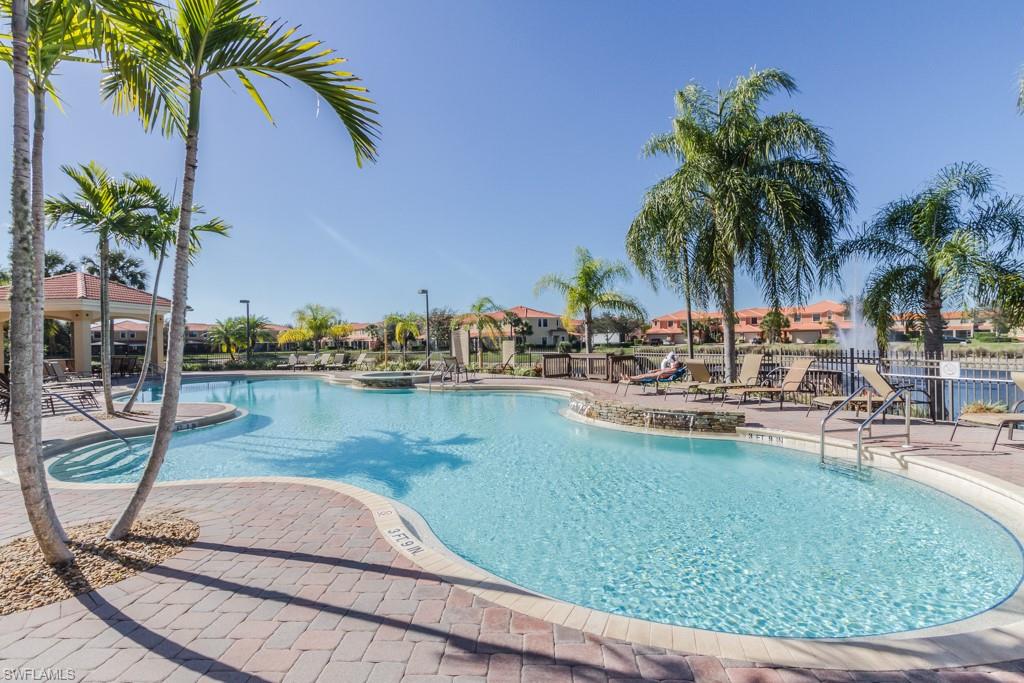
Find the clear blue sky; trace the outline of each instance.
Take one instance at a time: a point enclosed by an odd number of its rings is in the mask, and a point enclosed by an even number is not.
[[[329,303],[353,321],[377,319],[389,310],[421,310],[417,288],[429,287],[432,304],[462,308],[483,294],[506,306],[523,304],[560,311],[558,297],[531,294],[538,275],[570,268],[573,248],[582,243],[599,256],[624,259],[623,236],[645,188],[670,169],[663,161],[640,159],[639,148],[652,133],[668,130],[674,90],[692,80],[714,88],[755,66],[784,68],[796,78],[802,92],[771,107],[793,107],[829,129],[857,188],[860,221],[886,201],[913,190],[945,163],[974,159],[996,170],[1006,190],[1024,193],[1024,118],[1015,113],[1016,81],[1024,56],[1024,4],[1008,1],[734,2],[703,3],[656,0],[640,3],[601,1],[459,2],[264,0],[263,13],[297,23],[348,58],[379,104],[383,129],[379,164],[358,170],[341,127],[302,87],[265,89],[277,126],[269,125],[240,89],[207,82],[197,200],[235,226],[231,239],[209,241],[190,278],[192,320],[209,321],[239,312],[238,298],[251,298],[255,312],[284,323],[296,307],[308,302]],[[112,170],[149,174],[170,188],[181,173],[182,143],[143,134],[133,118],[115,118],[98,98],[96,69],[67,66],[58,84],[68,103],[64,115],[50,109],[46,184],[49,192],[66,190],[58,165],[96,160]],[[636,281],[629,287],[655,315],[682,307],[674,296]],[[49,233],[49,245],[76,257],[95,248],[88,237],[61,230]],[[0,183],[9,188],[10,125],[0,126]],[[756,287],[739,288],[740,306],[761,303]],[[10,77],[5,68],[0,83],[9,113]]]

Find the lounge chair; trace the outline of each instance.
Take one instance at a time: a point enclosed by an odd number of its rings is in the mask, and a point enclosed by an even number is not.
[[[624,388],[623,397],[627,394],[630,386],[640,386],[643,393],[650,386],[655,387],[655,393],[659,393],[661,387],[679,381],[688,374],[685,365],[678,368],[668,368],[658,371],[658,374],[645,376],[623,376],[618,382],[615,391],[617,395],[619,388]]]
[[[316,354],[305,354],[298,357],[297,363],[293,368],[297,370],[302,369],[310,369],[316,358]]]
[[[733,388],[740,388],[757,386],[760,378],[763,353],[748,353],[743,358],[737,382],[705,383],[698,385],[696,393],[705,393],[710,397],[720,393],[724,404],[726,390]]]
[[[447,356],[443,358],[444,368],[441,375],[442,382],[446,379],[450,379],[458,383],[464,377],[467,382],[469,379],[469,372],[467,367],[459,362],[457,358],[453,356]]]
[[[99,386],[100,382],[97,378],[84,378],[66,371],[62,362],[56,361],[44,361],[44,370],[46,375],[44,378],[44,384],[51,386],[81,387],[86,386],[93,388]]]
[[[515,341],[503,340],[501,350],[502,361],[500,363],[498,367],[501,371],[510,370],[514,370],[515,366],[516,346]]]
[[[294,370],[298,362],[297,355],[293,353],[289,354],[287,362],[278,364],[274,367],[277,369],[289,369]]]
[[[347,357],[347,353],[342,352],[334,355],[333,359],[325,365],[325,369],[338,370],[345,368]]]
[[[813,408],[819,407],[831,409],[850,398],[848,405],[852,406],[858,415],[863,410],[870,412],[902,388],[910,389],[909,394],[904,394],[893,403],[902,407],[908,399],[912,404],[927,405],[932,422],[936,421],[932,402],[929,393],[923,389],[914,388],[910,385],[902,386],[895,386],[886,379],[874,364],[856,364],[856,369],[869,386],[859,393],[863,395],[854,397],[832,395],[813,397],[809,405],[808,415]],[[883,423],[885,418],[883,414]]]
[[[726,390],[723,399],[723,404],[726,397],[733,397],[738,398],[740,404],[746,401],[747,397],[756,395],[760,403],[767,396],[778,396],[780,410],[786,394],[807,393],[814,393],[813,389],[805,384],[806,374],[814,362],[814,358],[799,358],[794,360],[779,384],[775,385],[735,387]],[[779,367],[772,373],[779,373],[783,368]]]
[[[356,369],[370,369],[370,360],[367,358],[368,354],[364,352],[359,354],[352,366]]]
[[[688,401],[691,395],[700,394],[711,395],[707,387],[714,385],[712,374],[705,361],[701,360],[685,360],[684,363],[689,375],[689,380],[680,383],[684,388],[685,401]]]
[[[311,365],[311,369],[326,369],[328,365],[332,363],[334,358],[334,353],[323,353],[314,359]]]
[[[1015,427],[1020,424],[1024,424],[1024,413],[1020,412],[1021,407],[1024,406],[1024,399],[1016,402],[1007,413],[962,413],[955,423],[950,438],[952,442],[958,428],[962,424],[973,426],[982,426],[995,427],[997,431],[990,450],[994,450],[1004,427],[1008,428],[1009,440],[1013,441],[1013,432]],[[1024,392],[1024,372],[1011,372],[1010,377],[1020,392]]]

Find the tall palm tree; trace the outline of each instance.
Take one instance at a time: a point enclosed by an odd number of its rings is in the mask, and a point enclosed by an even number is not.
[[[235,357],[235,351],[244,347],[246,334],[244,317],[232,317],[224,320],[218,320],[209,329],[207,335],[208,342],[218,350],[228,352],[233,361]]]
[[[100,294],[101,350],[101,371],[106,412],[111,415],[115,413],[111,390],[111,346],[109,300],[109,259],[111,241],[133,246],[139,244],[148,224],[144,211],[149,208],[148,199],[137,193],[130,178],[114,179],[100,166],[94,162],[75,167],[63,165],[62,169],[77,188],[73,197],[62,194],[47,200],[45,206],[46,214],[55,225],[62,223],[96,235],[98,243]]]
[[[394,335],[395,341],[401,345],[403,360],[404,361],[406,353],[408,341],[418,337],[420,333],[419,327],[421,318],[413,313],[390,315],[390,323],[394,325]]]
[[[352,142],[357,162],[375,159],[377,127],[371,102],[353,74],[338,69],[342,60],[318,41],[297,34],[295,29],[254,14],[256,0],[175,0],[167,5],[149,0],[98,0],[117,27],[106,47],[109,72],[103,82],[103,92],[118,112],[135,111],[147,131],[159,126],[166,135],[179,135],[185,139],[184,177],[180,205],[180,218],[176,240],[174,277],[166,375],[161,410],[149,459],[132,499],[107,536],[121,539],[131,528],[155,482],[171,439],[179,398],[184,345],[190,235],[204,85],[234,75],[268,119],[271,114],[249,76],[268,77],[276,81],[292,78],[313,90],[339,116]]]
[[[294,320],[297,328],[308,332],[313,342],[315,351],[319,350],[322,339],[328,336],[332,327],[340,321],[340,314],[338,310],[318,304],[311,303],[304,306],[293,313]]]
[[[694,358],[694,334],[693,305],[706,305],[711,295],[707,280],[697,275],[692,261],[697,231],[694,223],[705,218],[702,214],[692,215],[687,212],[687,206],[673,190],[672,183],[667,179],[659,182],[645,193],[640,211],[631,223],[626,239],[626,251],[634,265],[656,290],[662,280],[683,296],[685,305],[688,357]]]
[[[943,306],[951,300],[964,309],[977,305],[992,305],[1002,297],[1001,285],[1014,278],[1014,265],[1008,258],[1024,245],[1024,201],[1018,196],[997,194],[993,173],[977,163],[961,163],[945,167],[920,191],[887,204],[876,215],[840,247],[842,258],[868,257],[878,263],[867,279],[863,300],[864,315],[875,327],[882,342],[898,312],[905,319],[917,317],[923,320],[924,352],[935,359],[943,355]]]
[[[142,259],[121,249],[110,249],[107,258],[107,276],[109,281],[125,285],[137,289],[146,289],[150,277]],[[101,267],[97,259],[90,256],[83,256],[80,261],[83,271],[91,275],[100,276]],[[145,240],[138,240],[141,244]]]
[[[601,310],[616,313],[623,313],[646,318],[646,311],[634,298],[613,289],[618,282],[628,280],[631,274],[625,264],[593,257],[589,250],[583,247],[576,247],[574,272],[568,277],[555,274],[544,275],[535,286],[535,296],[552,288],[565,298],[565,311],[562,319],[567,329],[573,329],[573,319],[582,316],[583,320],[586,353],[592,353],[593,322],[594,312]]]
[[[502,325],[493,314],[502,311],[502,307],[498,306],[490,297],[484,296],[479,298],[470,306],[467,314],[453,323],[453,327],[466,327],[477,330],[477,349],[478,361],[477,366],[479,370],[483,370],[483,350],[485,337],[493,339],[499,337],[502,332]]]
[[[138,379],[124,409],[126,413],[130,413],[146,381],[155,346],[163,343],[163,339],[155,335],[159,284],[168,249],[174,245],[176,227],[179,217],[179,211],[171,195],[167,195],[150,179],[139,176],[130,176],[136,192],[146,197],[153,213],[144,227],[142,240],[152,257],[158,260],[152,289],[148,322],[149,335]],[[190,252],[193,258],[200,248],[200,235],[204,233],[227,236],[230,226],[219,218],[212,218],[208,221],[191,227],[192,234]],[[202,207],[195,206],[192,213],[203,214]]]
[[[77,267],[73,261],[69,260],[67,256],[61,252],[56,250],[46,250],[44,260],[44,278],[59,275],[73,273],[77,271]]]
[[[32,183],[31,194],[32,216],[34,231],[34,277],[38,279],[45,277],[45,257],[44,180],[43,155],[47,96],[60,106],[60,101],[53,79],[60,64],[65,61],[94,62],[98,46],[96,13],[92,12],[89,0],[35,0],[28,4],[28,32],[27,36],[29,79],[29,85],[33,99],[33,129],[31,167]],[[33,342],[36,354],[43,356],[43,289],[39,285],[35,305],[39,311],[33,331]],[[11,46],[4,39],[10,36],[0,36],[0,61],[11,62]],[[9,16],[12,8],[11,0],[0,0],[0,16]],[[40,365],[38,381],[42,382],[42,370]]]
[[[12,41],[11,60],[13,75],[13,154],[11,190],[12,208],[11,239],[11,267],[10,374],[12,439],[17,469],[27,516],[44,558],[49,564],[64,564],[74,559],[66,543],[66,535],[60,523],[50,497],[41,458],[42,353],[37,353],[34,343],[34,331],[43,314],[37,304],[37,289],[41,284],[35,276],[34,232],[30,208],[29,88],[28,19],[28,0],[12,0],[11,9]]]
[[[673,195],[677,217],[671,228],[692,231],[694,281],[706,281],[712,296],[722,308],[725,360],[728,379],[735,379],[735,291],[737,270],[744,272],[759,285],[768,304],[802,303],[814,286],[838,280],[835,233],[844,226],[856,200],[845,170],[833,160],[832,141],[823,130],[793,111],[761,116],[761,104],[774,93],[794,94],[797,84],[787,73],[769,68],[738,78],[731,87],[714,94],[693,83],[677,92],[671,132],[653,137],[643,149],[646,155],[667,155],[680,165],[664,182],[666,191]]]

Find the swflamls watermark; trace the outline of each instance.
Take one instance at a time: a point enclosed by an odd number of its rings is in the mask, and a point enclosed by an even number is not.
[[[0,681],[73,681],[77,680],[76,670],[69,668],[41,668],[37,669],[29,668],[6,668],[0,668]]]

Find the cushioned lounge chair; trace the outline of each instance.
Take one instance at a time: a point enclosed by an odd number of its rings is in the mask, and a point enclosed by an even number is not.
[[[289,354],[287,362],[278,364],[274,367],[277,369],[289,369],[294,370],[296,365],[298,364],[298,360],[296,354],[292,353],[293,354]]]
[[[623,395],[626,395],[630,386],[640,386],[642,391],[646,391],[647,387],[653,386],[656,393],[663,390],[661,388],[681,380],[687,376],[687,370],[684,365],[674,369],[670,368],[658,371],[658,374],[654,375],[640,376],[624,376],[618,382],[615,391],[616,395],[620,387],[624,389]]]
[[[1024,406],[1024,399],[1016,402],[1007,413],[971,413],[961,414],[954,425],[950,438],[952,442],[958,428],[962,425],[996,427],[996,434],[990,450],[994,450],[1004,427],[1008,428],[1009,440],[1013,441],[1013,431],[1019,425],[1024,423],[1024,413],[1020,412],[1021,407]],[[1013,382],[1020,391],[1024,392],[1024,372],[1011,372],[1010,375]]]

